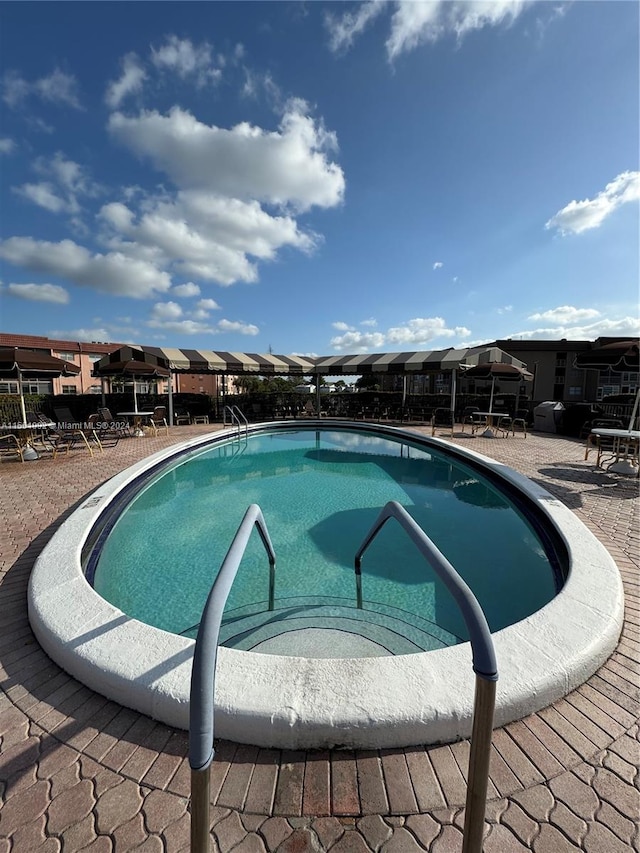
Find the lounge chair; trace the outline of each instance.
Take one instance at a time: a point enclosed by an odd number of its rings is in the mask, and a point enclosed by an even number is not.
[[[174,424],[177,426],[185,424],[189,426],[192,422],[191,415],[186,409],[179,408],[174,411]]]

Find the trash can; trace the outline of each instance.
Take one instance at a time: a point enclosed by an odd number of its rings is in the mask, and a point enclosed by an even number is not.
[[[534,430],[543,432],[554,433],[558,432],[558,428],[562,421],[563,413],[565,408],[562,402],[546,401],[541,403],[534,408]]]

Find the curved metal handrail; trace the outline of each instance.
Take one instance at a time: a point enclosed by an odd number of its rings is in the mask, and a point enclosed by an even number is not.
[[[484,613],[472,591],[451,564],[403,506],[396,501],[390,501],[383,508],[355,556],[355,567],[358,609],[362,609],[361,563],[364,553],[387,520],[394,517],[403,528],[453,596],[462,614],[469,632],[473,655],[473,670],[483,678],[494,681],[498,679],[496,659],[490,632]]]
[[[231,423],[236,423],[238,427],[238,437],[240,434],[240,429],[244,424],[245,437],[248,436],[248,420],[244,414],[237,405],[225,405],[223,411],[223,422],[226,426],[227,421],[226,418],[227,411],[229,414],[231,419]]]
[[[484,613],[472,591],[437,547],[401,504],[391,500],[382,509],[376,521],[355,556],[355,566],[358,608],[362,609],[361,559],[364,553],[388,519],[395,518],[450,591],[464,618],[470,637],[473,660],[473,669],[476,674],[474,705],[462,853],[478,853],[482,850],[484,821],[487,791],[496,684],[498,677],[496,658],[490,631]]]
[[[224,607],[254,526],[257,528],[268,555],[270,571],[269,598],[269,609],[273,611],[275,570],[276,557],[261,509],[257,504],[251,504],[248,508],[227,553],[207,599],[196,639],[192,670],[190,697],[189,758],[191,769],[201,770],[210,765],[214,755],[213,745],[214,735],[214,687],[219,633]]]

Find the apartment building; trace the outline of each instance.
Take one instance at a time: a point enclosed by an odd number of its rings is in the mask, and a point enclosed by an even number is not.
[[[75,364],[82,369],[77,376],[61,377],[50,379],[24,379],[23,384],[25,393],[65,395],[102,394],[101,380],[92,376],[93,364],[104,356],[121,348],[126,344],[114,342],[84,342],[53,339],[48,337],[5,333],[0,333],[0,347],[19,347],[45,353]],[[181,374],[174,374],[172,378],[174,393],[190,393],[216,396],[222,389],[222,378],[215,375]],[[18,393],[17,381],[0,379],[0,393]],[[145,387],[145,382],[137,382],[138,393],[152,392],[152,387]]]

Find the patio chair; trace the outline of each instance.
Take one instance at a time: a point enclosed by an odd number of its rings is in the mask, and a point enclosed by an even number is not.
[[[156,406],[153,411],[153,414],[149,417],[149,422],[156,438],[161,430],[164,429],[167,436],[168,434],[168,424],[166,418],[166,406]]]
[[[103,424],[108,425],[109,429],[114,432],[120,437],[128,436],[130,434],[128,425],[126,425],[122,422],[116,421],[108,407],[99,407],[97,412]]]
[[[103,447],[111,447],[116,446],[122,434],[122,430],[104,418],[101,412],[89,415],[86,429],[81,432],[88,444],[91,440],[98,445],[101,451]]]
[[[509,433],[515,436],[514,423],[514,419],[507,413],[497,413],[497,419],[495,422],[495,427],[496,431],[502,433],[502,437],[508,437]]]
[[[18,457],[23,464],[25,460],[23,454],[24,449],[17,437],[13,434],[8,433],[0,435],[0,460],[6,457],[9,458]]]
[[[472,427],[472,431],[473,433],[474,418],[474,414],[479,411],[479,407],[475,406],[468,406],[464,408],[461,420],[462,432],[466,431],[465,430],[465,425],[468,425]]]
[[[81,423],[78,418],[76,418],[68,407],[54,407],[54,416],[59,428],[64,430],[68,429],[81,428]]]
[[[586,461],[590,453],[596,451],[596,466],[600,467],[601,460],[604,455],[613,455],[615,439],[613,436],[602,436],[589,433],[586,439],[584,460]],[[624,425],[622,421],[609,419],[595,419],[591,421],[590,428],[620,429],[624,429]]]
[[[174,425],[178,426],[181,425],[191,425],[192,421],[191,415],[187,410],[182,408],[179,408],[174,411]]]
[[[60,452],[64,451],[66,455],[74,442],[70,431],[52,427],[50,418],[40,412],[28,412],[27,417],[27,423],[31,424],[33,428],[28,442],[38,454],[51,453],[54,460]]]

